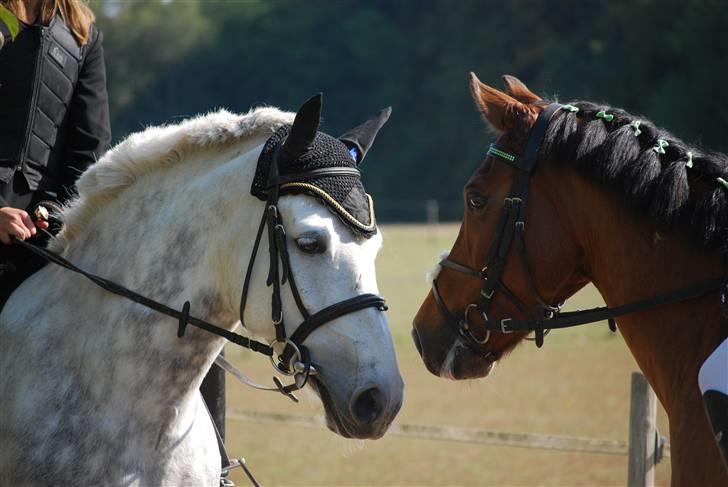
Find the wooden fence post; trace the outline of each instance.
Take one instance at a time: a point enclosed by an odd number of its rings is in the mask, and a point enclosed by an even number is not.
[[[656,446],[656,411],[657,407],[656,396],[643,374],[633,371],[631,381],[630,426],[629,443],[628,487],[648,487],[654,485],[654,469],[656,462],[655,450]]]

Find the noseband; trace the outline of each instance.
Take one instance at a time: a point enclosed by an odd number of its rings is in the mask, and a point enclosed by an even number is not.
[[[503,208],[497,224],[495,237],[488,251],[484,266],[479,270],[446,258],[439,262],[441,266],[482,280],[478,303],[468,304],[460,318],[446,307],[435,278],[432,282],[432,293],[436,304],[451,329],[467,346],[478,354],[487,356],[492,353],[484,349],[494,330],[503,333],[522,332],[534,332],[536,345],[541,348],[546,333],[551,329],[563,328],[608,320],[611,331],[616,331],[615,317],[666,304],[692,299],[720,289],[724,300],[728,292],[728,276],[701,282],[685,288],[612,308],[602,307],[586,310],[561,313],[563,302],[556,305],[547,304],[538,291],[531,272],[525,242],[525,222],[530,178],[538,161],[538,154],[551,118],[563,106],[553,102],[540,113],[530,133],[525,153],[519,157],[491,145],[486,155],[495,156],[516,169],[516,175],[508,195],[503,202]],[[514,241],[531,292],[537,304],[532,310],[503,283],[502,275],[508,254]],[[506,318],[498,320],[490,320],[488,313],[493,298],[499,290],[527,319]],[[473,311],[479,312],[483,319],[484,336],[480,338],[473,333],[469,317]]]
[[[325,177],[352,176],[360,177],[360,173],[356,168],[342,167],[321,168],[304,172],[280,176],[278,170],[279,158],[282,152],[279,145],[271,161],[268,178],[268,196],[246,272],[240,304],[240,321],[245,326],[244,315],[253,268],[264,230],[267,229],[269,252],[269,268],[266,284],[272,288],[272,320],[276,337],[270,345],[272,349],[277,344],[285,345],[281,354],[275,359],[271,356],[272,363],[281,373],[294,376],[295,382],[283,388],[275,377],[276,384],[281,392],[288,395],[304,386],[310,375],[316,373],[312,365],[309,351],[303,344],[307,337],[320,327],[340,317],[366,308],[373,307],[381,311],[386,311],[387,307],[383,298],[374,294],[363,294],[335,303],[312,314],[305,306],[299,292],[290,263],[285,228],[278,207],[278,202],[281,188],[287,184]],[[288,283],[298,309],[303,319],[301,323],[289,337],[286,333],[281,298],[281,286]]]

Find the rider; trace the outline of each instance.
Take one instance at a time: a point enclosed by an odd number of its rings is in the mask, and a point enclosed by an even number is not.
[[[74,0],[0,0],[19,19],[20,29],[13,41],[7,26],[0,21],[0,34],[3,38],[0,50],[0,174],[0,240],[4,245],[0,245],[0,309],[15,288],[43,265],[44,261],[18,246],[10,245],[13,236],[23,240],[36,236],[37,228],[46,229],[48,224],[30,216],[41,201],[48,207],[63,204],[72,196],[77,176],[102,154],[111,140],[106,79],[101,33],[94,23],[95,17],[85,3]]]
[[[12,12],[20,22],[20,30],[13,41],[8,27],[0,20],[0,137],[0,272],[0,311],[12,293],[21,283],[45,264],[44,260],[18,245],[11,245],[13,237],[36,240],[42,243],[46,234],[36,229],[48,229],[48,224],[35,216],[36,207],[58,208],[74,195],[77,177],[104,153],[111,141],[111,136],[102,33],[95,24],[95,16],[83,1],[76,0],[0,0],[0,4]],[[224,389],[224,371],[214,366],[203,383],[201,391],[220,434],[224,435],[225,400]],[[57,231],[60,225],[52,225],[50,231]]]
[[[726,467],[728,468],[728,337],[717,348],[708,358],[702,366],[698,376],[699,387],[702,393],[708,416],[715,434],[715,438],[721,450]]]

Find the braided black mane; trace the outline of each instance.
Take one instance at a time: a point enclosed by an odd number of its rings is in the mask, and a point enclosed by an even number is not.
[[[639,212],[647,212],[662,230],[689,228],[694,239],[705,249],[720,248],[724,257],[728,260],[728,189],[722,181],[728,181],[728,158],[725,154],[707,152],[695,147],[691,147],[647,120],[632,115],[622,110],[582,101],[570,102],[571,110],[561,109],[552,119],[542,146],[542,157],[555,163],[572,163],[578,168],[625,195],[627,202]]]

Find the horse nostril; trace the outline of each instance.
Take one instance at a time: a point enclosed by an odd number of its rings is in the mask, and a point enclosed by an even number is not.
[[[380,416],[383,410],[383,396],[380,390],[375,387],[371,387],[360,393],[354,400],[352,404],[352,412],[355,419],[362,424],[370,424],[375,422]]]
[[[422,348],[419,336],[416,330],[416,329],[413,328],[411,334],[416,348],[421,357],[422,357]]]

